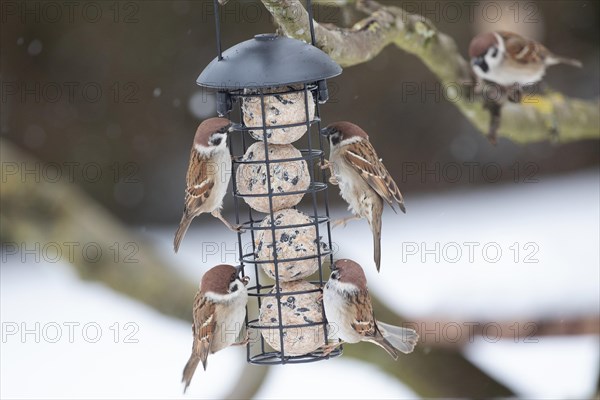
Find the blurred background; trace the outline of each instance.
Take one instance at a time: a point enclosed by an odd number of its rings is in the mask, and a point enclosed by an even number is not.
[[[203,271],[220,262],[237,263],[235,238],[208,215],[195,221],[177,257],[172,252],[172,236],[180,219],[190,145],[198,123],[216,114],[214,96],[194,84],[197,76],[216,55],[212,0],[51,2],[30,0],[1,3],[0,126],[2,148],[1,239],[2,398],[173,398],[181,396],[180,374],[190,352],[191,300]],[[343,358],[308,365],[265,368],[246,366],[243,349],[230,349],[213,356],[207,372],[199,371],[188,393],[205,398],[323,398],[385,398],[458,397],[597,398],[600,381],[598,377],[600,294],[599,227],[599,141],[518,145],[503,138],[495,148],[445,98],[433,74],[416,58],[390,46],[369,63],[349,68],[330,82],[330,102],[321,108],[325,123],[349,119],[363,127],[406,197],[407,215],[384,214],[382,274],[377,275],[371,264],[370,233],[364,220],[333,232],[336,256],[352,258],[364,265],[381,320],[413,322],[423,338],[415,353],[394,363],[370,345],[347,346]],[[383,1],[423,15],[455,40],[464,57],[471,37],[481,31],[507,29],[541,41],[554,53],[582,60],[584,69],[559,66],[550,69],[544,82],[569,97],[597,100],[600,89],[600,3],[593,1],[519,1],[499,2]],[[222,10],[223,48],[276,29],[270,14],[259,1],[231,0]],[[350,27],[365,16],[351,6],[320,5],[314,10],[317,21]],[[335,216],[345,216],[345,207],[335,188],[330,197]],[[233,200],[226,198],[224,214],[231,220]]]

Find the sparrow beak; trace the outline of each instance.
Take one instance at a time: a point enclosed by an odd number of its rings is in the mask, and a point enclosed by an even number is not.
[[[241,130],[242,126],[241,124],[236,123],[232,123],[228,130],[228,132],[232,132],[236,131]]]
[[[487,73],[489,70],[488,64],[487,63],[484,58],[485,57],[479,56],[481,57],[476,57],[472,59],[472,65],[475,66],[479,67],[484,73]]]
[[[327,137],[334,133],[334,129],[330,127],[326,127],[320,131],[320,134]]]
[[[245,286],[249,283],[250,279],[248,276],[242,276],[240,279],[243,283]],[[237,267],[236,267],[238,275],[241,274],[242,274],[242,270],[240,266],[239,266]]]

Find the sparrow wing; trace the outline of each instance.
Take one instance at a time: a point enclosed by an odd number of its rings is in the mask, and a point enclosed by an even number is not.
[[[395,200],[398,203],[402,211],[405,212],[403,197],[393,179],[377,155],[373,147],[368,140],[362,140],[352,143],[346,146],[346,150],[342,153],[345,159],[359,174],[369,185],[375,191],[394,209],[393,204]]]
[[[348,303],[351,308],[351,315],[355,316],[351,324],[352,328],[363,337],[367,338],[375,336],[376,332],[376,325],[371,302],[367,290],[360,290],[355,295],[353,299]]]
[[[208,174],[208,163],[206,159],[194,149],[192,149],[189,166],[186,179],[187,184],[186,191],[185,204],[186,212],[193,214],[208,199],[215,184],[214,179]]]
[[[381,347],[385,350],[396,360],[398,356],[397,352],[394,347],[382,334],[377,325],[373,312],[371,301],[367,290],[359,290],[351,302],[353,309],[355,318],[351,325],[354,330],[362,336],[364,341],[371,342]]]
[[[181,242],[194,218],[204,212],[213,211],[204,209],[202,207],[210,196],[215,185],[214,177],[209,172],[210,161],[193,148],[192,149],[186,177],[186,186],[183,215],[175,235],[174,242],[174,249],[177,254]]]
[[[198,292],[195,297],[193,311],[193,317],[194,321],[193,326],[194,342],[193,349],[193,353],[198,355],[202,361],[203,367],[206,371],[207,360],[210,350],[212,341],[217,324],[215,311],[216,309],[216,305]]]
[[[549,53],[547,49],[537,42],[526,39],[519,35],[509,32],[500,32],[499,34],[504,40],[507,53],[516,61],[523,64],[530,63],[537,63],[542,61]]]

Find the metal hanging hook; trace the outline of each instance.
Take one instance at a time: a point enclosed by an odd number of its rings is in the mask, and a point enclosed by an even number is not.
[[[309,24],[311,37],[311,44],[316,47],[316,39],[314,25],[314,21],[312,5],[312,0],[307,0],[307,8],[309,20]]]
[[[217,48],[218,60],[220,61],[223,59],[222,54],[221,37],[220,20],[219,5],[218,0],[213,0],[214,6],[215,23],[216,31],[216,38]]]

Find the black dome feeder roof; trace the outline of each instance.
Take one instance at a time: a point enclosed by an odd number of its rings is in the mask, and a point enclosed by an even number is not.
[[[325,53],[319,49],[302,41],[272,34],[262,34],[244,42],[240,43],[225,51],[222,60],[215,59],[202,71],[197,80],[197,84],[206,87],[218,89],[230,89],[275,87],[293,84],[313,82],[334,77],[342,73],[342,68]]]

